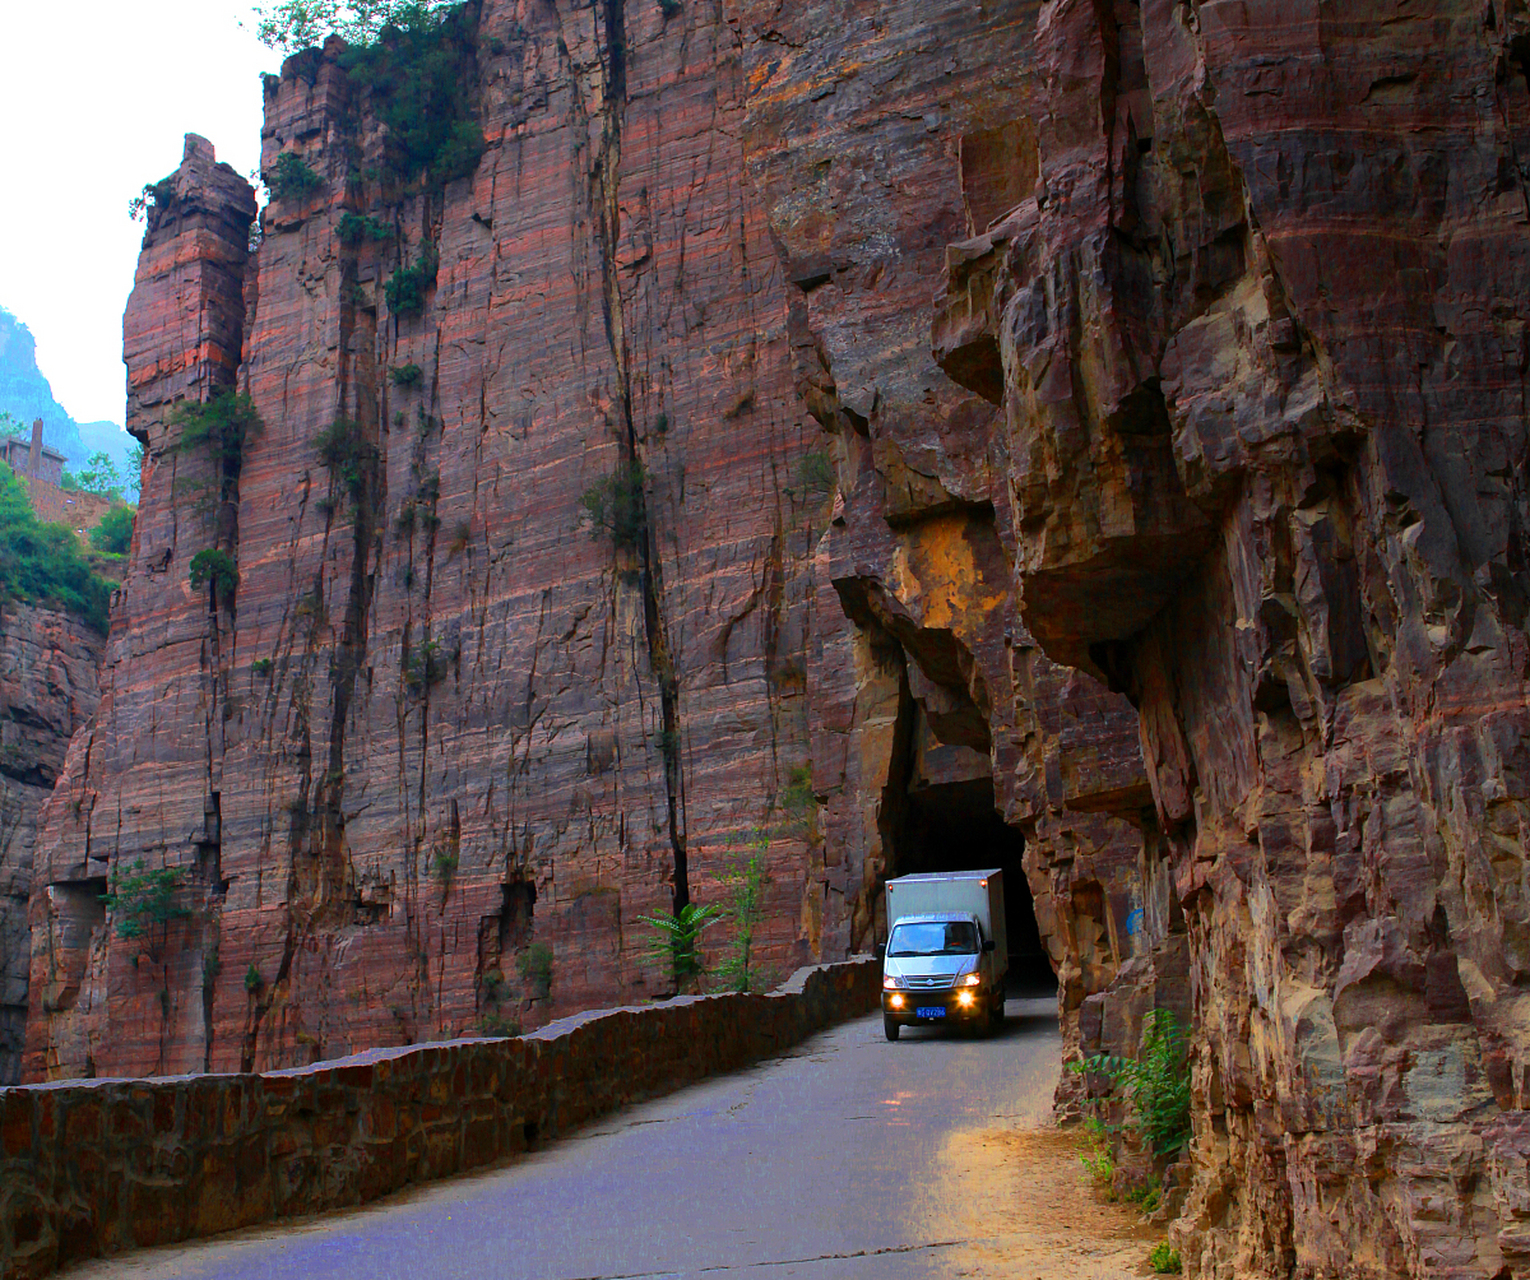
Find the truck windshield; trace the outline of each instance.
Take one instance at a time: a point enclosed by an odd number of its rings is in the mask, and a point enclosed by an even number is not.
[[[959,921],[953,922],[903,923],[896,924],[889,940],[887,955],[895,957],[906,957],[936,955],[971,954],[978,952],[977,930],[972,922]]]

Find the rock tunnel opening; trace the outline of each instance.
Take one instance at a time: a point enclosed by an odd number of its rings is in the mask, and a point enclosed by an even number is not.
[[[998,868],[1003,872],[1009,959],[1009,994],[1046,995],[1056,991],[1056,978],[1039,930],[1032,896],[1023,866],[1024,836],[1006,823],[996,806],[990,758],[985,741],[943,742],[923,704],[905,681],[881,821],[890,877],[920,873]]]
[[[999,868],[1003,872],[1006,923],[1009,951],[1009,987],[1011,994],[1046,994],[1054,991],[1057,982],[1039,932],[1032,896],[1023,867],[1024,837],[1005,823],[995,807],[991,776],[936,785],[910,787],[907,808],[895,850],[896,874]]]

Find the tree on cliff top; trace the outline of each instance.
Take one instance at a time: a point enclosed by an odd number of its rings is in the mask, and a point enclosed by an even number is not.
[[[447,5],[441,0],[282,0],[277,4],[255,6],[258,38],[269,47],[291,53],[321,44],[329,34],[337,34],[353,45],[366,45],[376,40],[385,27],[410,28],[435,19],[430,15]]]

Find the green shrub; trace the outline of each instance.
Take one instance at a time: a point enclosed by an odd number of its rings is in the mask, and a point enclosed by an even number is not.
[[[1099,1054],[1069,1065],[1071,1070],[1104,1075],[1123,1087],[1132,1115],[1131,1122],[1144,1136],[1156,1157],[1171,1158],[1181,1151],[1190,1137],[1190,1085],[1186,1037],[1171,1010],[1158,1009],[1147,1014],[1136,1059]]]
[[[95,631],[106,633],[112,584],[91,568],[73,532],[62,524],[41,524],[33,513],[26,490],[8,466],[0,461],[0,596],[63,609],[81,616]]]
[[[257,37],[269,47],[295,53],[320,45],[328,34],[338,34],[349,44],[364,44],[375,40],[386,25],[410,21],[418,15],[427,16],[448,0],[364,0],[363,4],[348,0],[282,0],[274,5],[256,5]]]
[[[1084,1122],[1086,1149],[1080,1156],[1080,1161],[1099,1189],[1110,1192],[1114,1177],[1115,1167],[1109,1130],[1100,1119],[1092,1117]]]
[[[581,504],[591,517],[592,531],[607,533],[618,547],[635,549],[641,546],[646,535],[645,473],[641,463],[635,461],[620,466],[613,473],[585,491],[581,497]]]
[[[811,451],[802,458],[800,466],[800,482],[806,495],[821,497],[826,496],[834,490],[837,480],[834,466],[826,450],[821,449]]]
[[[346,50],[339,59],[353,86],[365,93],[372,113],[385,127],[384,159],[378,177],[387,182],[422,189],[440,189],[448,182],[472,174],[485,147],[482,131],[473,117],[477,84],[473,18],[464,6],[443,9],[419,4],[398,6],[370,42]]]
[[[175,904],[174,897],[182,882],[181,869],[166,867],[148,871],[143,858],[136,858],[128,872],[117,871],[111,892],[102,896],[102,901],[116,916],[116,932],[118,937],[128,939],[141,937],[147,927],[190,915],[190,911]]]
[[[270,658],[261,658],[255,660],[251,665],[252,672],[255,676],[263,678],[271,674],[273,667],[273,660]]]
[[[423,372],[422,368],[416,363],[410,363],[400,366],[396,366],[389,371],[389,376],[395,385],[401,387],[410,387],[420,382]]]
[[[444,884],[448,883],[453,879],[460,860],[459,856],[456,852],[440,851],[433,856],[430,864],[432,874]]]
[[[236,476],[242,466],[243,451],[248,441],[261,430],[262,424],[251,398],[247,393],[235,393],[226,388],[215,388],[206,401],[182,401],[172,411],[169,420],[171,426],[179,428],[175,449],[185,452],[205,446],[220,465],[225,476]]]
[[[816,829],[817,799],[812,786],[812,771],[810,765],[806,764],[789,769],[785,786],[778,791],[775,800],[775,806],[781,817],[774,834],[784,837],[808,840],[812,838]]]
[[[264,984],[262,976],[256,965],[252,962],[249,966],[244,977],[244,984],[246,991],[252,994],[257,993]]]
[[[410,690],[417,694],[422,694],[431,687],[445,679],[451,670],[451,658],[441,650],[439,643],[434,640],[425,640],[408,655],[405,664],[405,681]]]
[[[337,238],[344,244],[353,245],[365,242],[383,242],[392,237],[391,225],[369,215],[358,215],[352,212],[346,212],[341,217],[336,228]]]
[[[668,969],[677,987],[703,974],[704,968],[698,949],[701,934],[720,920],[724,913],[720,906],[689,903],[671,915],[638,916],[638,921],[650,930],[645,949],[649,958],[662,962]]]
[[[485,1014],[479,1018],[478,1027],[482,1034],[489,1037],[512,1038],[522,1034],[522,1027],[518,1019],[505,1017],[495,1014]]]
[[[229,599],[237,589],[239,577],[235,560],[225,550],[214,548],[208,548],[197,552],[192,558],[189,569],[189,583],[195,590],[210,583],[216,598]]]
[[[1180,1253],[1165,1240],[1156,1245],[1148,1256],[1148,1263],[1156,1274],[1178,1274],[1182,1272],[1182,1261]]]
[[[547,944],[538,942],[531,945],[517,957],[517,968],[523,980],[530,988],[533,998],[546,999],[550,993],[553,976],[554,953]]]
[[[771,879],[765,871],[762,848],[756,846],[746,859],[734,865],[723,877],[723,888],[728,900],[727,914],[734,923],[734,934],[718,973],[727,989],[746,993],[758,986],[758,971],[754,964],[753,941],[764,913],[765,891]]]
[[[101,552],[116,555],[125,555],[130,548],[136,513],[133,508],[126,505],[112,507],[96,527],[90,531],[89,538],[91,545]]]
[[[399,265],[385,284],[385,297],[391,311],[400,316],[417,316],[423,311],[427,292],[436,279],[438,260],[434,246],[429,241],[421,245],[415,262],[410,265]]]
[[[377,449],[362,438],[360,425],[350,419],[338,419],[313,439],[313,443],[322,463],[354,501],[360,504],[366,496],[377,459]]]
[[[264,177],[273,198],[279,200],[300,200],[323,186],[324,178],[311,168],[303,157],[294,152],[283,152],[278,156],[271,169]]]
[[[146,184],[139,195],[130,199],[128,206],[130,217],[135,221],[144,221],[151,211],[168,208],[174,201],[176,196],[173,174],[155,183]]]

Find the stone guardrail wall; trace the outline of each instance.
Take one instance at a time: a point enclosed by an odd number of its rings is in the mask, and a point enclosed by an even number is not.
[[[277,1219],[362,1204],[408,1186],[486,1165],[618,1108],[783,1051],[822,1028],[877,1008],[880,969],[865,959],[802,970],[777,993],[683,998],[660,1005],[578,1015],[521,1038],[460,1040],[367,1052],[302,1068],[258,1074],[199,1075],[135,1080],[84,1080],[0,1089],[0,1252],[5,1280],[43,1276],[70,1262],[128,1249],[181,1241]]]

